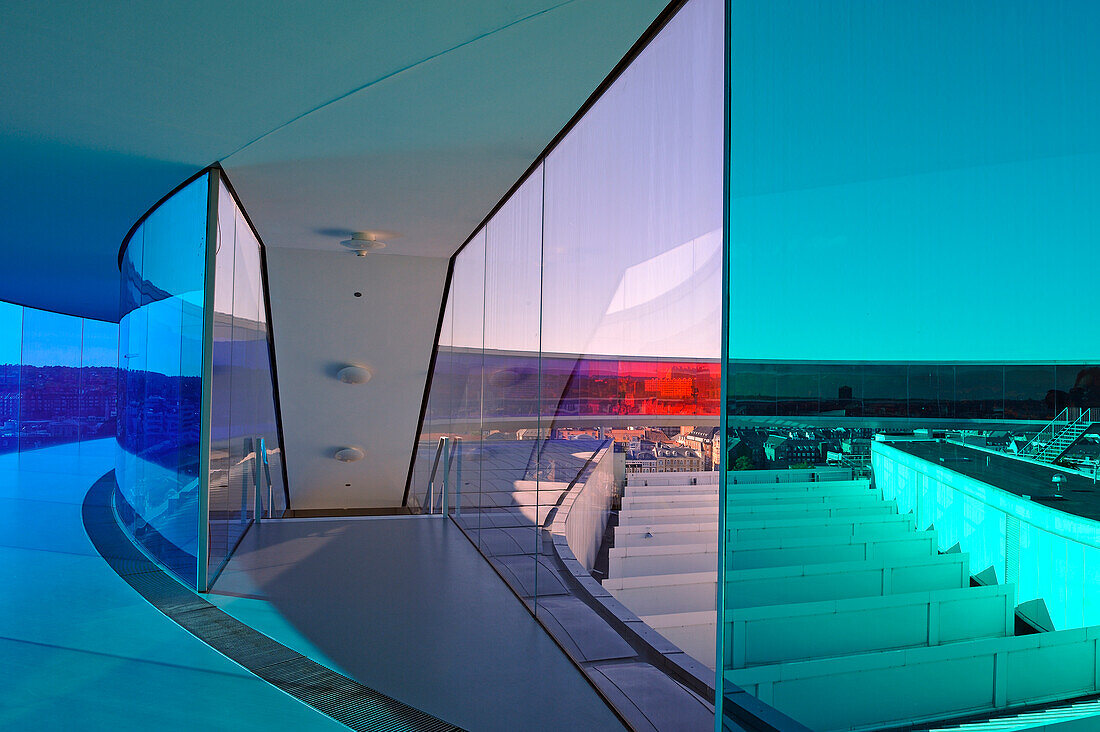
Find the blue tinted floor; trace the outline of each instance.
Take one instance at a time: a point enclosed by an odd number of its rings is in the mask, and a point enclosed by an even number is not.
[[[137,594],[99,557],[85,534],[81,518],[81,503],[90,485],[114,465],[113,439],[44,449],[22,454],[0,455],[0,564],[5,582],[0,600],[0,667],[4,678],[0,701],[0,729],[56,730],[193,730],[197,728],[247,730],[334,730],[347,729],[238,667],[169,620]]]

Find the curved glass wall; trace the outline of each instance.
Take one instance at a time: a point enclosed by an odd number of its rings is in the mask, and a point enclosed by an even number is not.
[[[728,695],[745,690],[814,729],[899,727],[962,715],[1001,715],[1007,707],[1095,692],[1084,642],[1057,651],[1060,635],[999,641],[1030,628],[1062,631],[1067,586],[1096,585],[1080,546],[1066,549],[1065,536],[1094,545],[1092,534],[1071,528],[1074,501],[1093,501],[1100,454],[1100,358],[1093,265],[1098,264],[1096,199],[1100,189],[1100,104],[1094,91],[1100,82],[1099,11],[1091,4],[977,0],[885,3],[863,0],[814,3],[786,0],[766,3],[729,2],[728,248],[725,333],[728,338],[719,588],[718,677]],[[825,505],[810,506],[786,488],[788,518],[802,510],[802,552],[774,553],[765,571],[738,537],[760,541],[794,529],[759,524],[759,482],[807,482],[846,477],[849,487],[802,487]],[[848,555],[866,561],[841,573],[839,543],[819,537],[847,529]],[[876,531],[880,540],[932,542],[903,556],[868,538]],[[999,598],[995,617],[984,627],[976,593]],[[827,618],[784,605],[834,599]],[[1062,525],[1060,540],[1034,533],[1038,516]],[[860,587],[856,570],[877,562],[880,584]],[[920,607],[901,596],[904,588],[928,593]],[[931,576],[952,561],[964,567],[947,578]],[[1045,574],[1054,579],[1052,595],[1037,595]],[[786,578],[769,596],[766,577]],[[1085,686],[1067,680],[1071,672],[1088,675]],[[868,518],[875,511],[904,514],[890,519]],[[988,508],[975,497],[992,485]]]
[[[146,550],[188,584],[206,590],[257,515],[257,495],[261,516],[280,516],[288,504],[278,425],[261,246],[219,170],[195,177],[147,215],[130,237],[121,257],[122,285],[121,296],[118,455],[116,472],[119,488],[117,504],[120,517]]]
[[[209,173],[193,180],[154,210],[134,231],[123,253],[121,264],[121,295],[118,457],[116,467],[119,495],[116,507],[121,520],[150,554],[189,584],[195,586],[200,550],[200,501],[204,487],[200,433],[203,397],[203,362],[209,355],[203,332],[207,282],[207,226],[209,203]]]

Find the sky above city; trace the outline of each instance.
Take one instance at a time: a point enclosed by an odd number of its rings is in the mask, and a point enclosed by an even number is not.
[[[1100,175],[1100,43],[1100,5],[1090,2],[1033,2],[1029,0],[934,0],[912,3],[859,0],[816,2],[790,0],[768,3],[733,3],[731,67],[730,357],[753,359],[871,360],[1093,360],[1100,331],[1093,316],[1100,290],[1094,283],[1100,264]]]

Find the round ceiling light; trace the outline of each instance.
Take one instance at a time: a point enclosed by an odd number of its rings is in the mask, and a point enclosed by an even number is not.
[[[335,451],[334,458],[339,461],[348,463],[352,462],[356,462],[362,459],[365,455],[364,451],[357,447],[345,447]]]
[[[340,242],[343,246],[353,251],[358,256],[362,257],[367,255],[368,253],[380,250],[386,247],[386,243],[383,239],[392,238],[394,235],[388,232],[368,231],[354,232],[351,238]]]
[[[372,377],[372,372],[369,368],[359,365],[353,364],[341,368],[337,373],[337,377],[341,382],[349,384],[366,384]]]

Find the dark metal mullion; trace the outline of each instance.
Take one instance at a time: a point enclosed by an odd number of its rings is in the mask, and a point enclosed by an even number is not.
[[[719,429],[720,450],[719,455],[718,542],[716,600],[716,667],[714,704],[716,732],[724,732],[724,673],[725,553],[725,505],[728,488],[727,473],[731,467],[728,459],[730,438],[728,432],[730,291],[731,224],[730,220],[731,132],[731,28],[732,0],[725,0],[723,4],[724,28],[724,87],[723,194],[722,279],[721,302]]]
[[[218,188],[219,181],[215,169],[206,170],[209,174],[208,181],[207,222],[205,248],[204,291],[201,375],[200,420],[198,488],[198,524],[196,588],[200,593],[209,590],[209,561],[210,549],[209,502],[212,431],[212,402],[214,294],[217,240]]]
[[[456,254],[449,259],[442,294],[439,312],[422,399],[421,406],[413,443],[408,472],[401,505],[407,506],[422,432],[430,397],[430,393],[437,362],[439,342],[445,317],[447,303],[452,282]]]

